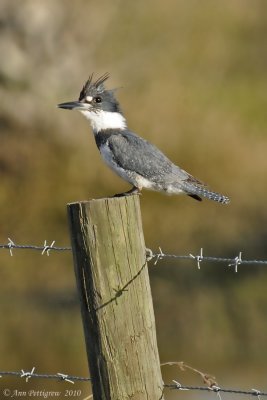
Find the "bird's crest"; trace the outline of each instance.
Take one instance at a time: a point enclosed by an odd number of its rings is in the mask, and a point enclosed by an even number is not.
[[[92,95],[99,94],[105,91],[104,82],[109,78],[109,74],[107,73],[105,73],[105,74],[101,76],[94,82],[93,81],[93,74],[91,74],[86,82],[83,87],[80,93],[79,97],[79,101],[83,99],[85,97],[89,95]]]

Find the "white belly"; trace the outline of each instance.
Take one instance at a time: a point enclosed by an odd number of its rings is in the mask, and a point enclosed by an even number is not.
[[[118,175],[123,179],[139,189],[140,190],[143,188],[163,192],[169,194],[178,194],[183,192],[183,190],[177,188],[172,186],[171,184],[166,186],[152,181],[133,171],[124,169],[117,164],[114,160],[112,151],[109,149],[108,141],[99,148],[102,157],[106,164]]]

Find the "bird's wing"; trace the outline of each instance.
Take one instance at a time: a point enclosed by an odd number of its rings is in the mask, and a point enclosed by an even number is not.
[[[128,131],[125,133],[123,132],[118,134],[114,134],[109,137],[108,143],[116,161],[124,170],[133,171],[150,180],[156,182],[162,182],[166,183],[174,181],[178,179],[185,180],[189,178],[195,179],[178,167],[173,164],[159,149],[144,139],[134,134],[133,132]]]

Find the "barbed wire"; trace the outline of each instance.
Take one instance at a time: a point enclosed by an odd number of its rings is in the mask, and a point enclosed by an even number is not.
[[[239,265],[267,265],[267,260],[253,259],[243,259],[241,250],[236,257],[232,258],[208,256],[204,256],[203,253],[204,253],[203,248],[200,249],[200,253],[197,256],[191,253],[183,255],[164,253],[159,246],[159,251],[155,252],[148,248],[146,250],[147,260],[148,262],[154,260],[154,265],[157,265],[159,261],[164,259],[183,260],[192,260],[196,261],[198,270],[202,262],[210,262],[223,263],[230,267],[234,267],[236,273]],[[24,250],[29,250],[40,251],[42,255],[47,254],[45,255],[49,256],[51,251],[63,252],[72,250],[72,248],[67,246],[55,246],[55,239],[49,245],[46,239],[42,245],[24,244],[16,244],[12,239],[8,238],[8,242],[0,245],[0,250],[5,249],[9,250],[11,256],[13,256],[13,249]]]
[[[267,265],[267,260],[263,260],[251,259],[253,260],[242,259],[242,252],[239,252],[238,256],[233,258],[219,257],[204,256],[203,248],[200,249],[200,252],[197,256],[190,253],[186,255],[181,255],[164,253],[160,247],[158,252],[154,252],[150,249],[146,249],[147,261],[154,261],[153,264],[157,265],[159,261],[164,259],[185,260],[195,261],[197,264],[197,268],[200,269],[200,264],[203,262],[212,262],[223,263],[230,267],[234,267],[236,273],[239,265]],[[208,386],[195,386],[183,385],[174,379],[172,384],[164,384],[164,388],[175,390],[188,391],[206,391],[216,393],[221,400],[220,393],[239,394],[244,395],[257,396],[258,400],[262,396],[267,396],[267,392],[264,392],[257,389],[244,390],[238,389],[223,388],[216,385]],[[35,372],[35,367],[33,367],[31,371],[24,371],[23,369],[19,371],[0,371],[0,377],[9,376],[24,378],[28,382],[30,378],[48,379],[67,382],[73,384],[79,381],[91,381],[91,378],[70,375],[62,373],[50,374],[40,374]],[[45,239],[43,245],[21,244],[17,244],[8,237],[8,242],[4,244],[0,244],[0,250],[5,249],[9,250],[10,256],[13,256],[13,250],[32,250],[41,252],[41,256],[45,254],[49,256],[51,251],[59,251],[57,252],[72,251],[71,247],[63,246],[55,246],[55,242],[54,240],[49,244]]]
[[[267,392],[264,392],[257,389],[246,390],[225,388],[213,385],[209,387],[207,386],[197,386],[183,385],[179,382],[174,379],[172,384],[164,384],[164,388],[175,390],[188,391],[200,391],[213,392],[219,395],[220,393],[239,394],[245,395],[256,396],[260,399],[260,396],[267,396]],[[91,381],[91,377],[83,377],[65,374],[64,373],[48,374],[41,374],[35,373],[35,367],[33,367],[31,371],[19,370],[21,371],[0,371],[0,377],[8,376],[24,378],[27,383],[31,378],[47,379],[67,382],[71,384],[75,384],[75,382],[87,382]]]
[[[0,371],[0,377],[7,376],[11,376],[16,377],[25,378],[26,382],[28,382],[30,378],[48,379],[52,380],[63,381],[74,384],[76,380],[77,381],[91,381],[91,378],[87,377],[83,377],[70,375],[62,373],[50,374],[38,374],[33,371],[35,371],[35,367],[33,367],[31,371],[25,371],[22,369],[19,371]]]
[[[71,247],[59,247],[55,246],[55,240],[53,240],[49,246],[49,243],[48,245],[46,240],[45,240],[43,245],[40,245],[16,244],[12,239],[8,238],[8,242],[5,244],[0,244],[0,249],[8,249],[9,251],[11,256],[13,256],[13,249],[26,250],[32,250],[41,251],[41,255],[47,254],[45,255],[49,256],[51,250],[56,251],[72,251]]]
[[[267,265],[267,260],[260,260],[254,259],[250,260],[246,259],[242,259],[242,252],[239,252],[238,256],[231,258],[214,257],[208,256],[203,256],[203,248],[200,249],[200,255],[194,255],[190,253],[187,255],[165,254],[159,246],[159,252],[155,253],[150,249],[146,249],[147,253],[147,261],[154,260],[154,265],[157,265],[158,262],[163,259],[192,260],[196,261],[198,269],[200,269],[200,265],[202,261],[209,262],[215,262],[227,264],[228,267],[234,267],[235,272],[239,271],[238,270],[238,266],[243,264],[244,265]]]
[[[254,396],[257,396],[259,400],[261,396],[267,396],[267,392],[264,392],[253,388],[249,390],[232,389],[228,388],[224,388],[217,386],[214,385],[210,387],[204,386],[193,386],[183,385],[175,380],[173,380],[173,384],[164,384],[164,387],[171,389],[174,389],[183,391],[203,391],[212,392],[216,393],[221,399],[220,394],[220,393],[239,394]]]

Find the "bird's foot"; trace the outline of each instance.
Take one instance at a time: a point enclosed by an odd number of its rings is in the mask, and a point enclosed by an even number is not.
[[[112,197],[120,197],[132,195],[136,194],[141,195],[141,192],[137,187],[133,186],[129,191],[121,193],[116,194]]]

